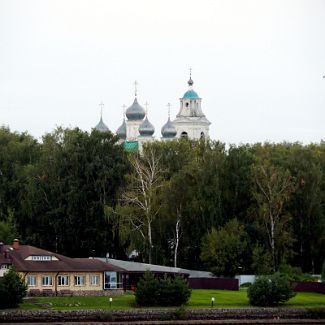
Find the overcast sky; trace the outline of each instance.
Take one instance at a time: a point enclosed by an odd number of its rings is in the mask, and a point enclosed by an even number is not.
[[[168,113],[167,102],[171,103],[171,117],[175,117],[179,108],[179,99],[187,89],[190,66],[195,89],[202,98],[202,110],[211,122],[210,138],[229,143],[297,141],[305,143],[318,142],[325,137],[325,19],[325,0],[76,0],[0,0],[0,125],[9,126],[11,130],[26,131],[38,138],[60,125],[67,127],[78,127],[88,131],[98,123],[100,115],[99,102],[104,102],[103,119],[114,133],[122,121],[123,104],[131,106],[134,96],[134,80],[138,81],[138,97],[140,104],[149,103],[149,119],[156,128],[155,136],[161,138],[161,126],[166,122]]]

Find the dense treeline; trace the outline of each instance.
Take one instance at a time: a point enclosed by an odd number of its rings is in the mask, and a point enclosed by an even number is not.
[[[103,255],[108,251],[114,251],[115,255],[120,256],[124,250],[119,244],[118,233],[104,217],[104,205],[114,205],[117,199],[118,189],[124,185],[125,175],[129,170],[129,166],[127,158],[121,147],[116,144],[117,138],[108,132],[104,134],[94,131],[89,134],[78,129],[70,130],[57,129],[52,133],[44,136],[40,144],[26,134],[11,133],[8,129],[2,128],[0,135],[0,169],[1,173],[0,182],[0,212],[2,236],[2,240],[7,241],[11,240],[13,236],[18,236],[23,242],[76,257],[90,256],[94,253]]]
[[[110,255],[119,258],[125,258],[132,251],[136,251],[140,260],[183,267],[209,269],[217,274],[230,275],[240,272],[268,273],[286,264],[300,267],[307,272],[320,272],[325,255],[325,143],[306,145],[295,143],[240,145],[227,148],[220,142],[187,141],[155,142],[145,147],[142,155],[124,152],[116,137],[110,133],[86,132],[76,129],[58,129],[38,141],[26,133],[15,133],[6,128],[0,128],[0,240],[8,242],[17,236],[23,242],[72,256]]]

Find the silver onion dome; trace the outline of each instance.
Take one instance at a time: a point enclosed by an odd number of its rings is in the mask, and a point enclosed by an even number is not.
[[[154,134],[155,130],[154,126],[150,123],[147,117],[147,115],[144,121],[143,121],[139,127],[139,130],[140,136],[152,136]]]
[[[99,122],[95,127],[96,130],[100,132],[108,132],[109,130],[109,129],[103,121],[102,117],[101,117]]]
[[[122,125],[118,128],[116,133],[119,138],[125,140],[126,138],[127,133],[125,119],[123,119],[123,121]]]
[[[135,98],[133,103],[126,111],[126,116],[128,120],[143,120],[143,119],[145,116],[145,109],[141,106],[139,104],[137,100],[137,98]]]
[[[175,127],[172,121],[171,121],[169,117],[168,120],[164,126],[163,126],[161,130],[161,135],[162,133],[163,138],[174,138],[176,136],[177,132]]]

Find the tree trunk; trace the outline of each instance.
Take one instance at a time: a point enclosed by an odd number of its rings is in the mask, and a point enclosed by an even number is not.
[[[175,242],[174,259],[174,266],[176,269],[177,265],[177,259],[179,243],[179,239],[180,235],[179,237],[180,223],[180,219],[178,216],[177,221],[175,227],[176,237]]]
[[[149,245],[148,250],[148,263],[151,264],[152,264],[152,235],[151,224],[152,223],[148,222],[148,247]]]

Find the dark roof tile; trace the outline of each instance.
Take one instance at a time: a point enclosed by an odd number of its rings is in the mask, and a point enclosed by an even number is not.
[[[125,270],[121,268],[95,259],[85,258],[72,258],[35,247],[27,245],[20,245],[18,250],[14,250],[10,245],[5,245],[4,249],[8,251],[13,264],[17,271],[26,272],[102,272],[107,271],[124,272]],[[59,260],[43,261],[24,260],[30,256],[54,256]]]

